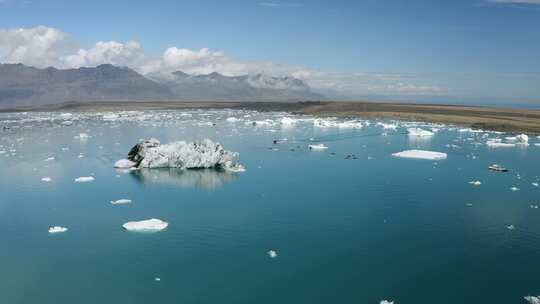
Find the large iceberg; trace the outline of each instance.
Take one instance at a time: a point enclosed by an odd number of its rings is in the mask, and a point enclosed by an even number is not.
[[[442,160],[447,158],[447,154],[446,153],[430,151],[422,150],[408,150],[404,151],[391,154],[395,157],[406,158],[424,159],[431,160]]]
[[[167,144],[162,144],[156,139],[151,139],[140,142],[129,151],[127,160],[120,160],[115,163],[115,167],[128,168],[128,167],[147,168],[169,168],[192,169],[212,168],[238,172],[245,171],[244,167],[237,162],[239,155],[238,153],[225,150],[220,143],[216,143],[208,139],[191,142],[180,141]]]

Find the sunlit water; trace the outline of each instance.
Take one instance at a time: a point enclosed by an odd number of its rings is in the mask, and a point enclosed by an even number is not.
[[[374,121],[360,129],[320,128],[308,117],[301,117],[293,126],[279,123],[284,114],[223,111],[121,112],[119,117],[104,113],[62,116],[58,113],[1,114],[0,161],[0,229],[3,238],[0,253],[0,303],[378,303],[385,298],[400,303],[525,303],[523,296],[540,294],[540,210],[530,206],[540,204],[540,189],[532,184],[539,182],[540,166],[540,139],[532,137],[529,147],[489,148],[484,144],[488,138],[505,138],[505,134],[459,132],[459,127],[398,123],[398,128],[384,130]],[[209,170],[186,171],[168,170],[117,171],[112,167],[139,139],[155,137],[162,142],[208,138],[222,143],[226,149],[238,152],[247,172],[234,174]],[[158,217],[169,223],[168,229],[153,233],[134,233],[121,229],[124,222]],[[417,148],[449,153],[446,160],[437,161],[393,158],[392,153]],[[432,138],[414,139],[404,133],[407,127],[441,128]],[[509,173],[494,173],[486,168],[495,162],[511,169]],[[66,233],[48,234],[49,225],[69,227]],[[309,143],[324,143],[330,149],[319,151],[308,150]],[[75,177],[94,176],[94,182],[74,183]],[[131,199],[132,204],[112,205],[110,200]],[[253,126],[251,121],[269,119],[268,125]],[[87,140],[77,138],[81,132],[90,135]],[[481,186],[469,185],[469,181],[481,180]],[[271,258],[267,251],[276,250],[277,257]],[[274,145],[274,139],[289,139]],[[236,116],[236,122],[225,120]]]

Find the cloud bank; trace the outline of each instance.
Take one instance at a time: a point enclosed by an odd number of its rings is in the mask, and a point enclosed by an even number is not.
[[[289,75],[303,80],[314,89],[324,93],[345,96],[374,95],[443,95],[449,93],[447,89],[431,80],[413,75],[373,73],[335,73],[318,71],[304,67],[280,65],[270,62],[240,60],[219,51],[215,51],[205,48],[194,50],[173,46],[166,49],[158,57],[146,54],[141,44],[136,41],[119,42],[115,41],[99,41],[89,48],[82,48],[74,37],[58,29],[44,26],[40,26],[32,28],[0,29],[0,63],[20,63],[41,68],[47,67],[68,68],[91,67],[106,63],[121,66],[127,66],[144,75],[155,77],[166,77],[172,72],[180,70],[192,74],[205,74],[216,72],[229,76],[256,73],[284,76]]]

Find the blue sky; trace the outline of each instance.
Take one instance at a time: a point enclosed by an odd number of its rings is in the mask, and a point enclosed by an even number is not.
[[[40,25],[57,29],[68,34],[84,49],[91,49],[97,41],[115,41],[123,43],[134,40],[142,46],[146,57],[160,57],[167,48],[174,47],[192,50],[207,48],[240,62],[270,62],[274,65],[300,67],[321,73],[312,84],[317,85],[325,81],[323,73],[334,75],[327,81],[337,81],[349,74],[355,75],[359,73],[364,82],[371,75],[401,75],[399,81],[413,81],[416,86],[436,86],[442,88],[440,94],[468,99],[498,97],[516,100],[540,100],[540,0],[473,0],[433,1],[422,0],[382,1],[378,0],[336,1],[305,0],[291,1],[114,1],[0,0],[0,29],[31,28]],[[364,95],[379,95],[375,90]],[[354,94],[362,95],[361,89]]]

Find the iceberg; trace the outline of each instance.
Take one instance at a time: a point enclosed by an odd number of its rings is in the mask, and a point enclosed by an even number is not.
[[[59,226],[51,226],[50,228],[49,226],[48,232],[51,233],[58,233],[65,232],[69,229],[68,228]]]
[[[510,147],[514,147],[517,145],[514,143],[502,143],[500,139],[491,139],[486,142],[486,144],[487,146],[493,148],[499,148]]]
[[[409,128],[407,129],[409,136],[417,136],[422,137],[433,136],[434,134],[433,132],[419,128]]]
[[[328,147],[323,144],[316,144],[312,145],[308,145],[308,148],[314,150],[321,150],[328,149]]]
[[[156,139],[152,138],[141,142],[136,145],[129,151],[127,159],[120,160],[115,163],[115,166],[123,166],[120,168],[167,168],[196,169],[209,168],[222,169],[234,172],[242,172],[246,169],[237,162],[239,155],[238,153],[225,150],[220,143],[216,143],[208,139],[191,142],[180,141],[167,144],[162,144]]]
[[[53,180],[49,177],[44,177],[40,179],[42,180],[40,181],[46,182],[50,182]]]
[[[480,186],[482,183],[480,181],[476,180],[477,181],[470,181],[469,184],[476,186]]]
[[[422,159],[431,160],[442,160],[447,158],[447,154],[446,153],[430,151],[422,150],[407,150],[400,152],[394,153],[391,155],[395,157],[406,158]]]
[[[122,225],[124,229],[128,230],[129,231],[159,231],[165,229],[168,225],[168,223],[163,221],[159,219],[152,218],[152,219],[137,221],[133,221],[127,222]]]
[[[112,201],[111,200],[111,204],[115,205],[128,204],[132,202],[131,200],[127,199],[118,199],[120,200]]]
[[[379,302],[381,303],[379,304],[394,304],[394,301],[383,300]]]
[[[75,182],[80,183],[90,182],[94,181],[94,177],[88,176],[90,177],[79,177],[74,180]]]

